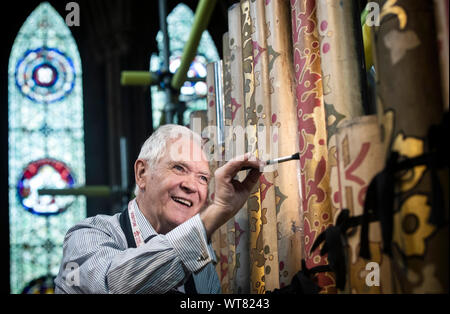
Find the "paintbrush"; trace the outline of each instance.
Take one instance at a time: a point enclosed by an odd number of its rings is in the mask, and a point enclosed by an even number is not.
[[[290,156],[287,156],[278,158],[271,160],[269,160],[265,162],[265,166],[271,165],[274,164],[281,163],[292,160],[300,160],[299,153],[297,153]],[[241,169],[240,171],[254,169],[254,167],[247,166],[242,168]]]

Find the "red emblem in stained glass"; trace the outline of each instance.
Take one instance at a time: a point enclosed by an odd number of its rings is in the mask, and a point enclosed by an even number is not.
[[[17,185],[17,191],[20,202],[26,210],[34,214],[47,216],[59,214],[66,210],[74,201],[74,196],[61,196],[39,195],[37,190],[45,188],[54,189],[70,188],[74,186],[74,179],[69,168],[63,162],[53,159],[47,158],[31,162],[24,170]]]

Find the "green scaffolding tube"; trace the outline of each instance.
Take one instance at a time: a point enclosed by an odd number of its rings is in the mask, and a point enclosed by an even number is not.
[[[38,190],[38,195],[52,195],[54,196],[59,195],[63,195],[65,196],[70,195],[79,196],[81,195],[91,197],[107,197],[112,195],[114,191],[111,187],[107,186],[82,186],[82,187],[62,189],[42,189]]]
[[[126,86],[148,86],[153,85],[158,83],[158,77],[156,73],[145,71],[123,71],[121,74],[121,85]]]
[[[171,85],[175,90],[179,90],[187,79],[187,73],[191,64],[194,59],[197,52],[199,42],[204,31],[207,27],[209,23],[212,13],[216,4],[217,0],[200,0],[196,10],[194,21],[192,28],[190,32],[189,38],[185,46],[182,57],[180,66],[171,81]]]
[[[217,0],[200,0],[195,13],[194,22],[187,42],[184,49],[180,66],[172,79],[171,83],[172,89],[179,90],[187,79],[187,73],[191,64],[195,57],[202,34],[208,25]],[[121,75],[121,85],[126,86],[150,86],[158,83],[158,76],[154,73],[146,71],[123,71]]]

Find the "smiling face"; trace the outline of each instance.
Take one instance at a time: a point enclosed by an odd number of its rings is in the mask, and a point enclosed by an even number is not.
[[[209,165],[201,148],[197,143],[188,138],[183,138],[169,141],[166,151],[158,163],[151,168],[146,160],[138,159],[135,164],[135,168],[136,182],[140,190],[137,197],[137,201],[139,208],[152,225],[156,232],[161,234],[165,234],[195,215],[203,208],[207,201],[208,184],[210,177]]]

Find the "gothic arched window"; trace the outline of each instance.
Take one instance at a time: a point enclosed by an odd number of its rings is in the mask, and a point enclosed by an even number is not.
[[[57,274],[61,260],[63,239],[68,229],[77,222],[86,217],[86,197],[38,195],[40,188],[65,188],[85,184],[85,170],[82,79],[82,71],[80,58],[76,43],[63,19],[49,3],[43,2],[33,11],[21,28],[16,38],[10,56],[8,74],[9,163],[9,213],[10,235],[10,274],[11,292],[43,293],[52,291],[52,277]]]
[[[190,8],[186,5],[181,3],[177,5],[167,17],[170,51],[170,72],[174,74],[179,67],[184,47],[187,41],[189,32],[194,22],[194,14]],[[209,33],[205,31],[202,36],[198,47],[197,54],[188,72],[188,78],[195,78],[206,79],[206,64],[219,60],[219,55],[214,43]],[[189,82],[188,80],[180,90],[180,100],[186,102],[187,109],[184,114],[184,118],[183,125],[189,124],[189,116],[192,111],[201,110],[207,110],[206,100],[207,88],[205,82]],[[165,93],[156,86],[151,86],[153,126],[154,130],[160,125],[161,117],[165,102]],[[160,53],[151,55],[150,66],[150,71],[157,72],[162,68],[163,60],[162,49],[163,51],[163,36],[161,31],[159,31],[156,38]]]

